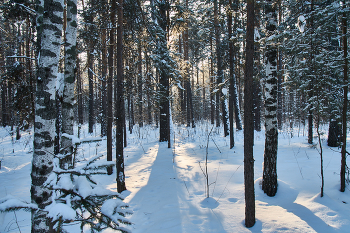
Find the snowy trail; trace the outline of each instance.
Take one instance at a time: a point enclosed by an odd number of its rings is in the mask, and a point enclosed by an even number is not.
[[[141,188],[129,202],[134,212],[130,220],[136,223],[135,224],[132,231],[136,233],[139,232],[181,232],[180,211],[179,212],[180,207],[177,196],[178,186],[179,181],[173,167],[171,150],[167,149],[167,143],[159,143],[159,147],[158,150],[153,150],[150,156],[156,156],[147,184]],[[158,222],[160,218],[162,221]]]

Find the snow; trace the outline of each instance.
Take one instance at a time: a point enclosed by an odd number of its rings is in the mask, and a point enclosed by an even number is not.
[[[69,205],[62,203],[54,203],[50,205],[45,209],[49,212],[48,215],[53,221],[58,220],[61,216],[62,218],[62,220],[74,220],[76,216],[76,214],[75,210],[70,207]]]
[[[172,137],[175,133],[175,145],[172,139],[172,148],[168,149],[166,143],[158,143],[158,130],[150,126],[135,129],[132,135],[128,134],[128,145],[125,149],[125,174],[127,191],[122,193],[133,214],[125,217],[134,223],[126,228],[133,232],[165,232],[169,233],[188,232],[338,232],[347,232],[350,226],[350,192],[348,186],[343,194],[340,190],[340,149],[327,147],[327,139],[323,137],[325,185],[325,196],[320,198],[320,158],[317,145],[307,145],[307,132],[302,128],[293,128],[293,139],[289,128],[279,131],[279,141],[277,168],[278,176],[278,190],[275,197],[267,197],[261,189],[262,168],[264,147],[264,131],[256,132],[254,145],[255,171],[256,225],[249,229],[244,226],[245,202],[244,198],[243,131],[235,131],[235,147],[229,150],[229,138],[223,138],[222,128],[214,128],[209,138],[208,155],[209,193],[210,197],[206,198],[206,181],[202,171],[205,165],[206,146],[211,125],[198,122],[195,129],[173,125]],[[32,157],[32,132],[22,132],[22,138],[17,141],[11,136],[9,128],[0,128],[0,158],[2,165],[0,172],[0,203],[7,203],[3,200],[19,200],[23,203],[30,203],[30,164]],[[30,232],[31,225],[30,213],[21,209],[14,212],[0,213],[0,232]],[[78,145],[78,157],[84,161],[85,166],[96,156],[106,156],[106,141],[102,140]],[[51,217],[61,216],[66,219],[74,219],[70,203],[53,203],[49,209]],[[111,175],[92,175],[94,181],[112,191],[116,191],[117,187],[115,181],[116,176],[115,172]],[[86,196],[100,192],[83,177],[77,179],[79,194]],[[118,199],[106,200],[101,209],[106,214],[113,216],[112,208],[123,204]],[[63,176],[57,185],[72,189],[70,178]],[[83,124],[81,135],[92,137],[87,132],[87,126]],[[328,125],[324,125],[321,129],[326,138]],[[74,226],[68,226],[68,232],[79,232],[72,230]],[[12,205],[16,205],[17,201],[13,201]],[[114,231],[104,230],[108,233]],[[102,157],[102,163],[106,157]],[[122,216],[113,215],[117,218]]]
[[[304,33],[306,22],[306,20],[304,16],[302,15],[301,14],[298,18],[298,20],[297,27],[298,27],[300,32],[303,33]]]

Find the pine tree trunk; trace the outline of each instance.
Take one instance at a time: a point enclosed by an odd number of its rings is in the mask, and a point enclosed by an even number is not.
[[[111,4],[110,19],[112,27],[111,26],[109,38],[108,57],[108,68],[107,91],[107,145],[107,161],[112,161],[113,151],[112,153],[112,148],[113,114],[113,93],[114,65],[114,55],[115,33],[115,27],[114,29],[115,22],[116,0],[113,0],[109,3]],[[111,175],[113,172],[113,168],[109,167],[107,170],[108,175]]]
[[[94,88],[93,71],[94,57],[93,53],[94,51],[92,42],[90,42],[90,48],[88,52],[88,71],[89,89],[89,114],[88,131],[90,134],[93,133],[94,119]]]
[[[229,98],[229,108],[230,136],[230,149],[234,147],[234,111],[235,111],[234,107],[235,99],[237,100],[235,85],[236,85],[235,79],[234,62],[234,45],[232,40],[231,42],[232,34],[232,11],[233,13],[232,4],[232,0],[229,0],[229,7],[227,16],[228,18],[228,28],[229,48],[229,68],[230,74]]]
[[[313,144],[313,117],[312,104],[310,104],[310,106],[308,110],[308,142],[309,144]],[[310,42],[310,67],[311,75],[315,75],[314,54],[314,45],[312,39]],[[310,101],[312,99],[314,95],[312,90],[313,88],[313,80],[314,78],[312,77],[308,88],[309,90],[308,96]],[[311,15],[310,20],[310,28],[312,35],[314,31],[313,26],[314,28],[313,21],[313,15]],[[314,0],[311,0],[311,14],[312,14],[314,7]]]
[[[102,30],[101,41],[102,39],[102,70],[101,77],[102,75],[101,96],[102,100],[101,101],[101,135],[102,137],[107,136],[107,127],[108,123],[107,116],[107,70],[107,62],[108,64],[106,52],[107,53],[107,43],[106,39],[107,35],[107,30]]]
[[[254,115],[254,129],[259,132],[260,130],[261,132],[261,104],[262,106],[261,95],[260,82],[258,79],[254,79],[253,82],[253,88],[252,86],[253,92],[253,97]]]
[[[219,127],[220,125],[219,111],[220,107],[219,105],[221,102],[221,107],[224,129],[224,134],[225,138],[228,134],[229,136],[228,125],[228,121],[226,107],[225,100],[223,97],[222,88],[219,87],[223,81],[223,75],[222,48],[220,37],[220,33],[221,33],[220,27],[218,19],[218,1],[214,0],[214,14],[215,34],[216,44],[217,66],[217,83],[216,102],[217,107],[216,112],[216,117],[217,121],[216,126]]]
[[[142,65],[142,58],[141,39],[141,34],[139,40],[138,57],[138,94],[138,98],[139,116],[139,127],[143,127],[143,90]]]
[[[124,147],[123,141],[124,137],[124,128],[125,124],[124,117],[125,119],[124,102],[124,91],[123,84],[124,80],[123,67],[123,0],[118,0],[117,11],[118,16],[117,31],[117,90],[117,94],[116,125],[116,169],[117,169],[116,173],[117,189],[119,193],[126,190],[125,182],[124,165],[124,155],[123,151]]]
[[[211,54],[210,63],[210,69],[209,73],[210,77],[210,103],[211,115],[210,113],[211,124],[214,125],[215,115],[215,111],[214,96],[214,92],[213,94],[214,88],[214,83],[213,66],[213,47],[212,36],[210,36],[210,50]]]
[[[169,94],[169,82],[168,69],[165,64],[161,63],[159,69],[159,87],[160,101],[159,99],[160,105],[160,116],[159,120],[160,126],[160,142],[168,141],[168,122],[169,116],[168,118],[169,98],[168,100]],[[159,19],[159,25],[162,30],[161,36],[160,36],[158,44],[158,52],[161,57],[167,54],[167,39],[166,35],[167,25],[167,19],[166,15],[167,9],[169,4],[168,1],[158,1]]]
[[[62,103],[62,133],[65,133],[69,135],[73,135],[74,115],[74,106],[75,100],[74,95],[75,77],[76,51],[77,19],[77,0],[67,0],[67,26],[66,30],[65,53],[65,61],[64,84],[64,89]],[[72,140],[62,136],[61,142],[62,154],[68,155],[62,162],[68,166],[64,168],[67,168],[73,164],[72,158],[73,150],[73,145]]]
[[[344,68],[343,75],[344,73],[343,84],[343,99],[344,97],[343,102],[342,123],[342,140],[341,161],[341,167],[340,176],[341,184],[340,191],[343,192],[345,191],[345,187],[346,163],[346,157],[347,152],[346,151],[347,129],[347,116],[348,94],[348,53],[347,48],[348,50],[347,35],[346,37],[347,29],[347,20],[345,11],[344,10],[342,17],[342,30],[343,50],[344,64]],[[343,9],[347,8],[346,7],[346,3],[345,0],[343,2]]]
[[[78,108],[78,123],[80,126],[84,123],[83,110],[83,98],[82,81],[80,67],[80,61],[78,57],[76,59],[76,73],[77,85],[76,90],[77,90]]]
[[[247,0],[247,18],[246,51],[245,81],[244,96],[244,163],[244,173],[245,195],[245,226],[249,228],[255,225],[255,202],[254,179],[254,168],[253,145],[254,139],[253,112],[252,93],[250,88],[253,84],[253,68],[254,46],[254,0]]]
[[[38,35],[38,47],[40,55],[38,62],[36,100],[35,108],[34,141],[34,149],[31,174],[32,181],[31,188],[31,198],[33,203],[37,204],[39,208],[32,212],[32,233],[52,232],[52,222],[44,209],[52,202],[51,197],[52,191],[46,187],[44,187],[44,183],[47,179],[53,169],[54,149],[55,125],[56,112],[55,103],[56,77],[57,78],[63,19],[63,0],[58,1],[43,1],[39,3],[37,7]],[[44,8],[46,14],[42,14]],[[53,18],[49,16],[56,16]]]
[[[273,42],[267,40],[266,50],[265,54],[266,60],[266,70],[265,93],[265,143],[264,160],[263,175],[262,190],[269,196],[275,196],[277,189],[277,149],[278,141],[277,118],[277,86],[278,82],[277,77],[277,49]],[[277,25],[276,5],[273,0],[268,0],[265,7],[265,11],[267,18],[266,28],[267,34],[267,38],[274,35]]]
[[[8,84],[4,81],[1,86],[2,87],[1,90],[2,110],[1,108],[2,112],[2,126],[5,127],[8,125],[8,117],[6,104],[7,92],[7,85],[5,84]]]

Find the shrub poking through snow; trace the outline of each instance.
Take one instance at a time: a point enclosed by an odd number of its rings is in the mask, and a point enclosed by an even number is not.
[[[88,226],[92,232],[99,232],[108,228],[125,232],[130,232],[125,226],[132,224],[125,216],[132,213],[128,208],[127,204],[123,202],[123,198],[119,193],[108,190],[100,186],[93,180],[92,175],[99,175],[106,174],[106,168],[113,165],[113,162],[100,161],[101,156],[97,156],[87,161],[78,163],[76,167],[72,169],[61,169],[59,166],[59,159],[55,157],[54,164],[54,169],[51,175],[45,184],[47,186],[53,190],[53,194],[52,203],[44,210],[48,211],[48,215],[54,223],[54,227],[57,232],[66,232],[63,226],[75,222],[80,222],[80,227],[83,232],[84,226]]]

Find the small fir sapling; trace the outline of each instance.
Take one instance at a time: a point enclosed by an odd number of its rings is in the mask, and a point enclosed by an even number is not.
[[[90,227],[91,232],[99,232],[108,228],[125,232],[130,231],[123,226],[132,224],[125,216],[133,213],[128,208],[127,204],[123,202],[123,197],[118,193],[106,189],[100,186],[92,179],[92,175],[102,175],[106,174],[106,168],[115,164],[112,162],[102,161],[98,160],[103,156],[96,156],[88,161],[78,163],[76,168],[70,169],[61,169],[59,166],[59,160],[56,156],[54,160],[54,170],[45,184],[53,191],[53,195],[52,202],[45,210],[49,212],[48,216],[51,217],[54,224],[54,228],[59,232],[64,232],[64,226],[72,222],[80,222],[81,231],[86,226]]]

